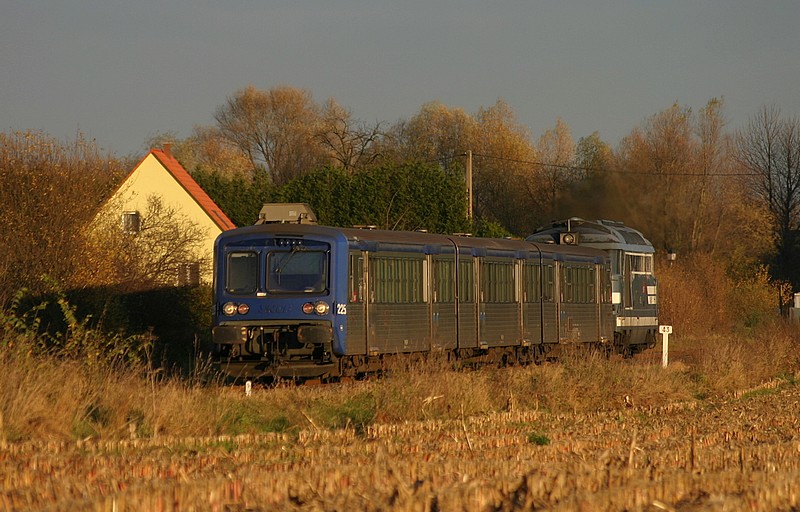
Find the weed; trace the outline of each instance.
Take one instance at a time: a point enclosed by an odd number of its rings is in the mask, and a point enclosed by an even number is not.
[[[333,404],[326,401],[317,402],[315,409],[315,414],[324,426],[331,428],[341,428],[352,426],[358,434],[363,434],[367,426],[371,425],[377,414],[377,403],[374,395],[370,392],[362,392],[354,395],[340,404]]]
[[[293,423],[283,414],[278,413],[273,415],[269,414],[268,409],[263,407],[263,404],[253,401],[236,401],[229,404],[228,408],[221,418],[217,430],[222,433],[234,435],[249,433],[284,432],[290,430]]]
[[[761,388],[745,392],[741,397],[742,400],[750,400],[765,396],[772,395],[777,393],[777,388]]]
[[[550,439],[546,435],[536,432],[532,432],[527,435],[527,439],[528,443],[537,445],[538,446],[545,446],[550,444]]]

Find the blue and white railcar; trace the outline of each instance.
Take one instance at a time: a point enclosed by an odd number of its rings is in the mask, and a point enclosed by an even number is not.
[[[614,314],[616,319],[615,336],[616,350],[626,355],[632,355],[654,346],[658,329],[658,292],[657,281],[654,275],[654,248],[641,232],[616,221],[600,220],[591,221],[578,218],[570,218],[538,229],[525,239],[532,242],[592,247],[608,252],[611,262]]]

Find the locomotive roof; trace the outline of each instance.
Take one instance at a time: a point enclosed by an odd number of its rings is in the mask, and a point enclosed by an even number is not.
[[[317,225],[285,224],[262,224],[244,227],[222,233],[218,240],[234,238],[246,239],[261,234],[276,236],[342,236],[349,242],[369,246],[373,244],[422,245],[447,249],[457,246],[462,253],[477,250],[481,252],[501,251],[536,252],[541,251],[546,253],[561,254],[569,253],[586,257],[603,257],[605,253],[595,248],[576,246],[564,246],[538,243],[534,241],[516,239],[482,238],[465,236],[436,234],[424,232],[379,230],[375,229],[343,228]]]
[[[580,233],[579,244],[605,249],[621,249],[633,252],[653,253],[654,249],[650,241],[646,239],[641,232],[628,226],[621,222],[609,220],[586,220],[576,217],[560,221],[556,221],[547,226],[540,227],[531,235],[526,238],[526,240],[542,243],[555,244],[559,243],[559,234],[567,232]]]

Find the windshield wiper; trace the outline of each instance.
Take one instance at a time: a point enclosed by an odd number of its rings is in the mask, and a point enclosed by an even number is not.
[[[275,271],[276,274],[281,274],[288,264],[292,259],[297,252],[301,251],[306,249],[301,246],[294,245],[292,248],[288,256],[281,262],[279,267]]]

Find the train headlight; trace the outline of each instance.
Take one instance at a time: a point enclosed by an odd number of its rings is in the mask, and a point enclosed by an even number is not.
[[[242,303],[244,304],[239,304],[237,308],[237,312],[241,315],[244,315],[248,313],[250,308],[249,309],[249,305]]]
[[[330,305],[327,303],[323,301],[318,301],[314,306],[314,311],[319,315],[323,315],[327,314],[330,310]]]
[[[228,302],[223,305],[222,309],[223,313],[227,316],[232,316],[236,313],[238,308],[236,304],[232,302]]]
[[[579,240],[578,233],[574,232],[565,232],[560,234],[560,243],[563,245],[579,245]]]
[[[330,305],[323,301],[319,301],[315,303],[310,302],[303,304],[302,309],[305,314],[310,314],[315,313],[318,315],[323,315],[327,314],[330,310]]]

